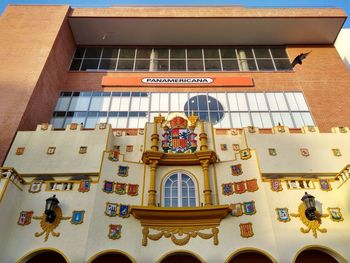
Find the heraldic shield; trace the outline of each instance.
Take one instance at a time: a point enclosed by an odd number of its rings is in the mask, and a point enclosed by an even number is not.
[[[170,129],[167,125],[163,128],[165,132],[162,136],[163,136],[162,145],[164,152],[183,153],[187,152],[188,153],[195,152],[197,148],[197,140],[195,140],[197,135],[194,131],[194,126],[188,126],[188,121],[180,116],[175,116],[170,122]]]

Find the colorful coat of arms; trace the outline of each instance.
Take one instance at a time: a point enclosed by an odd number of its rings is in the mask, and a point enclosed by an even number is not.
[[[289,211],[288,213],[288,208],[276,208],[277,218],[280,222],[289,222],[290,220]]]
[[[281,180],[271,180],[270,182],[271,190],[277,192],[281,191],[283,190]]]
[[[109,226],[109,230],[108,237],[111,239],[116,240],[114,239],[119,239],[121,236],[121,231],[122,225],[118,224],[119,225],[110,224]]]
[[[161,136],[163,136],[162,145],[163,150],[167,153],[170,152],[176,153],[195,152],[197,148],[197,140],[195,140],[197,135],[194,131],[194,126],[188,127],[188,121],[180,116],[177,116],[170,120],[170,129],[168,126],[164,126],[165,133]]]
[[[232,165],[231,167],[231,171],[232,175],[237,176],[243,174],[242,167],[242,165],[240,164],[236,164],[238,165]]]
[[[107,125],[107,123],[99,123],[99,129],[101,130],[106,129]]]
[[[21,212],[20,213],[20,214],[17,224],[22,226],[27,225],[29,225],[31,222],[32,217],[33,213],[33,211],[23,211]]]
[[[112,181],[106,181],[105,179],[103,188],[102,190],[107,193],[112,193],[114,188],[114,182]]]
[[[234,192],[237,194],[241,194],[245,192],[246,192],[246,186],[244,181],[239,181],[241,182],[236,182],[232,183],[234,184]]]
[[[251,201],[249,202],[243,202],[243,206],[244,214],[248,215],[252,215],[256,213],[255,205],[255,201]]]
[[[277,127],[277,131],[280,133],[284,133],[285,131],[285,127],[279,124]]]
[[[269,155],[272,156],[276,156],[277,154],[277,152],[275,148],[268,148]]]
[[[231,210],[231,215],[235,217],[239,217],[239,216],[243,215],[242,204],[240,203],[236,203],[234,204],[230,204],[230,206],[229,206]]]
[[[240,155],[240,157],[242,160],[246,160],[251,158],[251,153],[249,148],[245,149],[243,149],[239,151]]]
[[[330,216],[331,220],[337,222],[343,221],[344,220],[342,215],[340,211],[340,208],[336,207],[332,208],[328,208],[328,209]]]
[[[121,195],[126,194],[126,185],[128,184],[124,183],[118,183],[117,181],[116,186],[115,193],[116,191],[116,193]]]
[[[84,192],[88,192],[90,189],[91,184],[90,180],[81,180],[79,186],[78,191],[84,193]]]
[[[137,196],[138,194],[139,185],[137,184],[128,184],[128,187],[127,194],[131,196]]]
[[[16,155],[23,155],[25,148],[26,147],[18,147],[16,150]]]
[[[257,183],[257,179],[250,179],[252,180],[248,180],[246,181],[247,191],[250,192],[254,192],[258,190],[259,188]]]
[[[343,156],[342,155],[342,154],[340,150],[341,149],[336,148],[334,149],[332,149],[333,155],[337,157]]]
[[[224,183],[226,184],[222,184],[222,194],[225,195],[231,195],[233,194],[233,190],[232,183]]]
[[[42,180],[33,180],[31,183],[30,187],[28,191],[31,193],[37,193],[41,191],[41,187],[43,182]]]
[[[310,154],[308,149],[306,148],[300,148],[301,155],[305,157],[309,156]]]
[[[83,223],[85,211],[83,210],[79,210],[81,211],[73,211],[72,214],[71,223],[74,224],[81,224]]]
[[[122,177],[126,177],[128,176],[128,172],[129,168],[128,166],[121,166],[121,164],[118,168],[118,175]]]
[[[239,224],[241,235],[244,238],[248,238],[253,236],[254,234],[252,226],[252,223],[242,223],[240,224]]]
[[[126,205],[120,204],[119,213],[119,217],[120,217],[124,218],[129,217],[130,213],[129,215],[129,205]]]
[[[238,144],[232,144],[233,150],[235,151],[239,151],[240,149],[240,145]]]
[[[330,182],[326,179],[320,179],[319,181],[321,190],[325,191],[329,191],[333,189],[332,188]]]
[[[248,126],[248,132],[251,133],[255,133],[256,132],[256,128],[253,126]]]
[[[309,132],[316,132],[316,130],[315,126],[309,125],[307,127]]]
[[[220,144],[221,151],[227,151],[227,144]]]
[[[118,205],[117,203],[113,203],[107,202],[106,205],[105,211],[105,215],[110,216],[108,217],[113,217],[117,216],[117,209]]]
[[[119,160],[120,150],[120,146],[116,146],[117,145],[113,146],[112,152],[111,150],[109,153],[108,159],[111,161],[117,161]]]

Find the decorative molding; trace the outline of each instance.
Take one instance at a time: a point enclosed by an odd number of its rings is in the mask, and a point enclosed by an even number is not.
[[[33,219],[38,220],[40,220],[40,225],[43,231],[41,232],[37,232],[35,233],[35,237],[39,237],[45,234],[44,242],[46,242],[47,241],[50,234],[55,237],[59,237],[60,235],[60,233],[58,232],[54,232],[54,231],[58,226],[60,224],[61,220],[69,220],[72,218],[70,217],[63,217],[62,215],[62,211],[60,207],[56,207],[55,211],[56,215],[56,217],[53,223],[46,222],[46,214],[44,213],[43,212],[42,216],[33,216]]]
[[[300,227],[300,231],[303,233],[309,233],[311,229],[312,233],[313,231],[313,235],[316,239],[317,237],[317,230],[321,233],[326,233],[328,229],[324,228],[320,228],[322,222],[321,219],[323,217],[327,217],[330,215],[326,214],[322,214],[317,211],[316,212],[316,219],[311,221],[306,217],[305,212],[306,209],[304,203],[300,203],[300,204],[298,208],[298,213],[291,213],[290,216],[295,217],[299,217],[302,222],[307,228]]]
[[[147,246],[148,239],[156,241],[163,237],[170,238],[174,244],[181,246],[187,244],[191,238],[194,238],[198,236],[204,239],[209,239],[213,237],[214,246],[218,244],[218,227],[222,219],[226,217],[230,211],[229,205],[223,205],[221,206],[200,207],[186,208],[168,208],[156,207],[134,206],[131,208],[131,212],[134,217],[139,220],[143,228],[142,231],[143,236],[142,243],[143,246]],[[199,231],[211,229],[211,233],[204,233]],[[150,229],[160,231],[155,234],[150,233]]]

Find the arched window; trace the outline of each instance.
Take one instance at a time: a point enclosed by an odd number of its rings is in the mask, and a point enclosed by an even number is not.
[[[163,191],[162,206],[167,207],[193,207],[198,206],[198,201],[196,197],[197,191],[196,186],[194,180],[188,175],[180,171],[170,174],[164,181],[163,187]]]

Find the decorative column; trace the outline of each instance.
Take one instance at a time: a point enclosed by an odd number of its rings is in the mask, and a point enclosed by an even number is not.
[[[150,163],[150,187],[148,193],[148,206],[156,206],[156,194],[155,185],[156,177],[156,173],[158,162],[158,160],[151,160]]]
[[[158,151],[159,136],[158,133],[157,129],[158,123],[156,122],[154,122],[153,132],[151,136],[151,150],[154,151]]]
[[[206,151],[208,150],[207,141],[207,134],[205,132],[204,121],[201,121],[201,132],[199,136],[201,145],[200,146],[200,151]]]
[[[204,190],[203,190],[205,201],[205,206],[210,206],[213,204],[212,201],[212,197],[211,193],[212,193],[210,186],[209,173],[209,160],[201,160],[202,169],[204,178]]]

